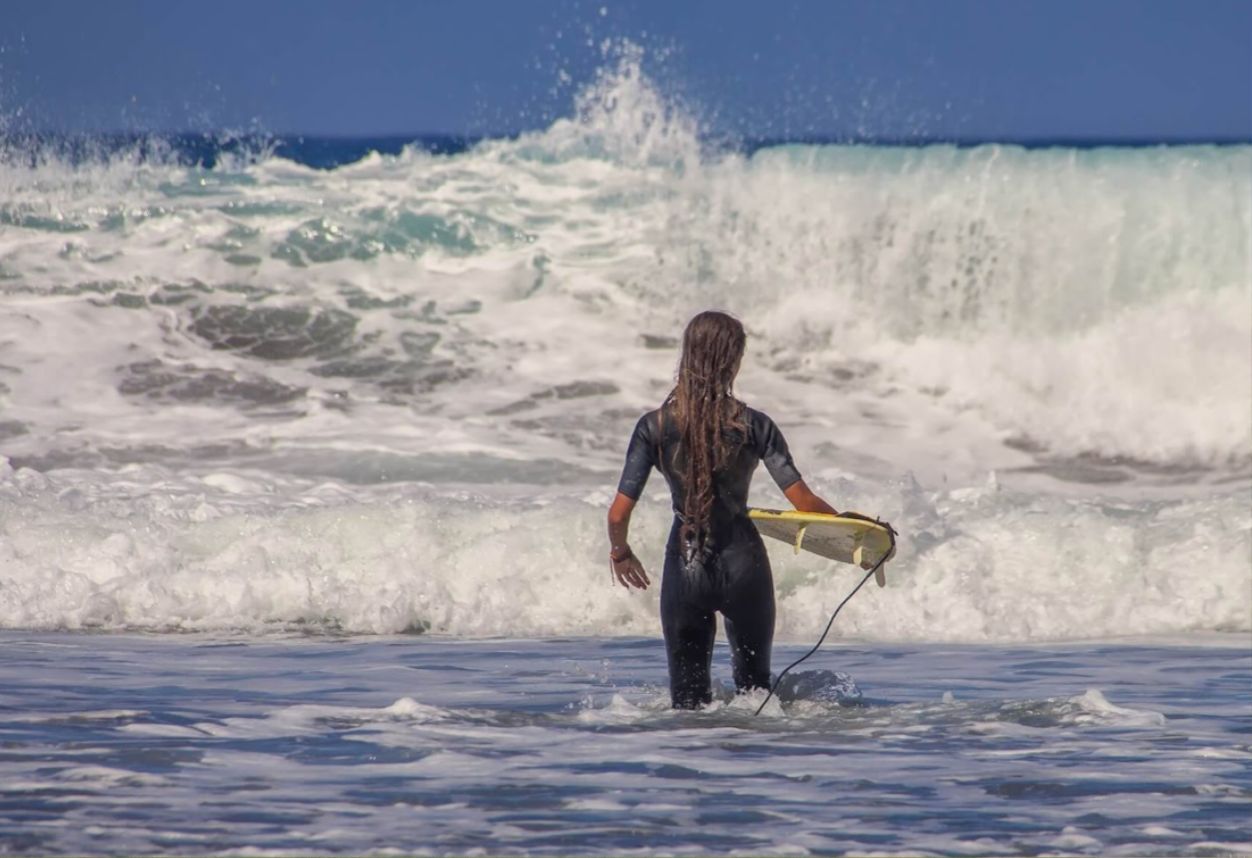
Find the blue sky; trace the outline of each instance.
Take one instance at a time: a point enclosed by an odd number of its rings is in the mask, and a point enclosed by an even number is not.
[[[573,90],[602,63],[599,44],[626,37],[645,47],[648,69],[667,92],[683,99],[711,130],[749,137],[1008,140],[1069,139],[1104,140],[1252,139],[1252,0],[837,0],[802,2],[618,0],[426,0],[422,2],[295,0],[219,0],[211,4],[164,0],[5,0],[0,27],[0,128],[19,130],[180,130],[241,129],[354,136],[437,132],[474,135],[537,128],[570,111]]]

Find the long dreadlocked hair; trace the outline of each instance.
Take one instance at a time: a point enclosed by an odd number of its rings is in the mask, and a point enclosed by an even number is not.
[[[715,493],[714,475],[737,449],[746,433],[744,406],[733,396],[733,383],[743,356],[746,338],[743,326],[736,318],[722,312],[706,311],[695,316],[686,326],[676,385],[666,401],[674,416],[681,436],[682,455],[676,463],[681,469],[685,489],[682,534],[685,543],[698,549],[704,546]]]

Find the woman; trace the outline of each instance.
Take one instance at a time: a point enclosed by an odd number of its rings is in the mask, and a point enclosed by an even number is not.
[[[808,488],[795,467],[784,438],[770,418],[734,398],[732,389],[743,355],[746,338],[742,323],[727,314],[709,311],[695,316],[686,327],[676,385],[661,407],[643,416],[634,428],[617,494],[608,513],[611,567],[616,580],[628,587],[647,588],[650,578],[626,542],[631,514],[653,466],[659,469],[669,483],[675,516],[666,550],[660,605],[674,708],[695,708],[711,701],[710,667],[716,630],[715,612],[722,613],[732,656],[734,681],[739,691],[768,687],[775,610],[771,568],[762,540],[747,515],[747,493],[757,462],[764,461],[772,478],[797,510],[835,514],[835,510]]]

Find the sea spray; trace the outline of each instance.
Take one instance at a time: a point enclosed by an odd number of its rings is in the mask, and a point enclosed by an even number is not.
[[[580,96],[573,115],[544,130],[439,156],[415,147],[323,171],[262,151],[205,168],[134,151],[101,158],[7,158],[0,165],[0,449],[10,462],[0,487],[0,627],[50,628],[426,630],[459,635],[655,634],[654,601],[608,589],[600,524],[631,423],[669,390],[681,326],[693,311],[715,305],[741,315],[751,336],[738,391],[783,426],[802,471],[838,505],[890,518],[905,538],[888,588],[848,606],[839,634],[891,640],[1018,640],[1248,628],[1249,483],[1252,455],[1252,288],[1246,239],[1252,226],[1252,147],[1054,149],[781,145],[747,154],[709,150],[689,116],[654,87],[629,51]],[[781,637],[801,640],[819,628],[844,579],[811,558],[777,557]],[[636,543],[656,570],[669,508],[658,478],[637,518]],[[761,484],[758,503],[781,503]]]

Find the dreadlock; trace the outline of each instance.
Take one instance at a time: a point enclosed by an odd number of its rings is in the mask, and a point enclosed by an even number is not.
[[[733,383],[743,356],[746,338],[743,325],[729,314],[708,310],[695,316],[686,327],[676,385],[665,403],[671,407],[680,434],[682,455],[679,459],[685,493],[682,520],[683,543],[697,550],[705,545],[715,493],[714,475],[737,449],[745,435],[744,407],[733,395]]]

